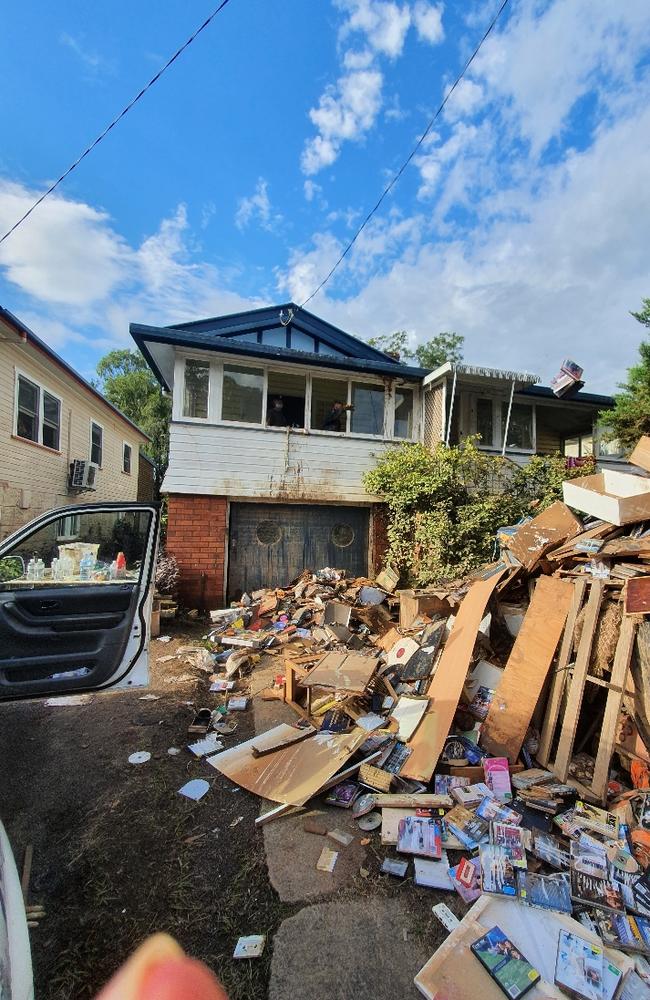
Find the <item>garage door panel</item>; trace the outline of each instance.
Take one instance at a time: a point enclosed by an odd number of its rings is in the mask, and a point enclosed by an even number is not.
[[[366,575],[368,568],[368,538],[369,512],[367,508],[336,507],[313,505],[252,504],[238,503],[230,507],[228,591],[229,599],[262,587],[285,585],[306,569],[315,570],[328,566],[344,569],[352,575]]]

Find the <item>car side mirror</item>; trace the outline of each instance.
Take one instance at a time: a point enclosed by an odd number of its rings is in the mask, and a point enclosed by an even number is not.
[[[25,576],[25,564],[23,558],[17,555],[0,556],[0,582],[7,582]]]

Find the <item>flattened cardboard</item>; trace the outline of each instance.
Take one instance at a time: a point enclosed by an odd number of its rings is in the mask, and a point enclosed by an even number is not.
[[[401,776],[429,782],[443,749],[462,691],[480,625],[491,595],[507,570],[503,567],[486,578],[474,582],[461,604],[427,693],[430,700],[427,710],[411,741],[413,752],[400,772]]]
[[[346,654],[331,652],[325,655],[307,676],[300,682],[304,686],[318,686],[360,693],[364,691],[378,664],[377,658],[355,654]]]
[[[563,502],[556,501],[536,517],[520,527],[509,543],[508,548],[526,569],[530,569],[540,557],[579,533],[582,528],[581,523]]]
[[[507,757],[511,763],[516,762],[535,708],[549,670],[569,612],[573,597],[573,583],[542,575],[538,580],[525,618],[510,655],[500,684],[496,692],[481,730],[481,746],[493,755]]]
[[[637,443],[629,458],[629,462],[643,469],[650,473],[650,436],[642,436]]]

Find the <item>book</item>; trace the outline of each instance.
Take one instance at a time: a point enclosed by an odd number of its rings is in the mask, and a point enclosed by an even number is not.
[[[457,805],[445,815],[445,824],[448,829],[466,848],[475,849],[483,841],[487,839],[490,823],[478,817],[464,806]]]
[[[540,974],[527,960],[497,925],[470,945],[471,950],[508,998],[515,1000],[522,996],[540,980]]]
[[[486,797],[493,797],[490,790],[483,782],[478,784],[454,787],[450,791],[451,796],[457,803],[470,809],[477,805]]]
[[[480,818],[489,822],[493,822],[508,823],[517,826],[521,824],[522,816],[509,806],[502,803],[497,799],[492,797],[484,797],[475,810],[475,815]]]
[[[563,870],[568,870],[570,865],[570,856],[562,847],[559,841],[551,834],[547,834],[537,831],[534,835],[532,851],[534,855],[553,867]]]
[[[449,873],[447,853],[443,851],[441,860],[437,861],[414,856],[414,881],[416,885],[431,888],[453,891],[454,886]]]
[[[510,780],[509,763],[507,758],[504,757],[484,758],[483,765],[485,777],[485,782],[493,795],[501,801],[508,802],[512,800],[512,789]]]
[[[618,838],[619,819],[616,815],[582,800],[577,800],[574,807],[574,820],[582,829],[592,830],[602,836],[614,840]]]
[[[448,869],[453,886],[464,902],[469,903],[474,902],[481,894],[480,881],[481,871],[479,858],[463,858],[455,867]]]
[[[615,884],[606,879],[598,878],[572,869],[570,873],[571,879],[571,894],[574,901],[589,907],[595,907],[616,912],[623,912],[622,894]]]
[[[480,846],[479,853],[481,872],[481,885],[484,892],[512,897],[517,896],[517,886],[515,870],[508,852],[505,848],[489,844]]]
[[[555,974],[555,984],[572,996],[587,1000],[603,1000],[604,956],[602,948],[561,928],[559,935]]]
[[[576,871],[584,873],[599,878],[606,879],[608,874],[608,863],[604,845],[599,845],[583,834],[578,841],[571,841],[570,848],[571,868]]]
[[[525,789],[538,785],[542,785],[555,780],[555,776],[552,772],[539,768],[529,768],[511,776],[511,783],[514,788],[518,790]]]
[[[422,856],[438,860],[442,858],[442,844],[440,823],[432,818],[421,818],[409,816],[399,821],[398,830],[397,850],[402,853],[408,853]]]
[[[517,870],[517,884],[519,897],[525,904],[568,914],[572,914],[571,889],[569,874],[556,873],[549,875],[543,875],[524,870]]]
[[[526,847],[523,830],[517,826],[498,823],[490,823],[490,842],[493,846],[500,847],[507,851],[512,865],[517,868],[527,868]]]

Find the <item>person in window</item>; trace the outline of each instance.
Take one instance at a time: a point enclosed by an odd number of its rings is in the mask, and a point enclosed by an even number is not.
[[[345,411],[354,409],[353,404],[345,404],[341,401],[335,401],[330,411],[323,422],[321,429],[336,432],[341,432],[345,430]]]
[[[272,404],[267,415],[267,426],[276,427],[286,427],[288,422],[284,412],[284,402],[282,396],[275,396],[272,400]]]

